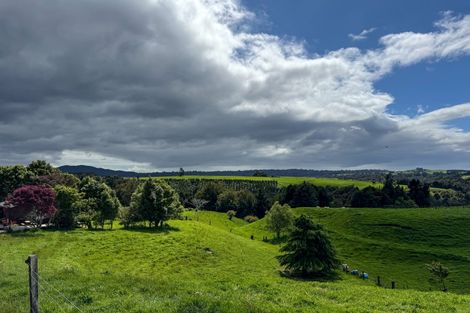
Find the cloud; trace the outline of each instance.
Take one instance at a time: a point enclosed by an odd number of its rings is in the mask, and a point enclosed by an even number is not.
[[[365,29],[358,34],[351,34],[353,33],[348,34],[348,38],[349,37],[354,41],[359,41],[367,39],[369,34],[370,34],[376,30],[376,28],[368,28],[370,29]]]
[[[382,37],[378,49],[363,51],[357,48],[345,48],[322,55],[311,56],[301,43],[268,34],[251,32],[250,24],[257,18],[237,1],[225,0],[103,0],[99,1],[85,0],[76,2],[19,0],[0,3],[0,124],[0,163],[26,163],[32,159],[43,158],[57,164],[92,164],[121,169],[173,169],[181,167],[197,169],[285,167],[331,168],[372,166],[392,168],[418,166],[456,167],[468,165],[470,140],[467,132],[447,127],[448,120],[466,112],[468,105],[461,105],[426,113],[413,118],[389,114],[388,107],[394,100],[393,96],[376,90],[374,83],[393,70],[423,61],[458,57],[470,54],[470,16],[458,17],[447,15],[437,23],[435,32],[392,34]]]

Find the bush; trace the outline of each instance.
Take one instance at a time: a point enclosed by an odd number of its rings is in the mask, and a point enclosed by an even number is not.
[[[120,220],[121,225],[125,226],[124,227],[124,228],[128,228],[138,221],[139,219],[136,212],[129,207],[121,207],[119,210],[118,216]]]
[[[227,211],[227,216],[229,220],[233,220],[231,219],[236,215],[236,211],[232,210],[228,210],[230,211]]]
[[[245,217],[244,220],[249,223],[252,223],[258,221],[258,217],[257,216],[249,215]]]

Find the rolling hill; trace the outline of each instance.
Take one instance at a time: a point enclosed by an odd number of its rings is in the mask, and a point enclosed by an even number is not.
[[[408,210],[328,209],[296,209],[296,214],[309,214],[326,226],[341,257],[353,266],[389,278],[396,278],[399,288],[405,287],[403,277],[407,276],[408,289],[393,290],[375,286],[373,280],[365,281],[341,272],[339,280],[322,282],[297,280],[280,277],[277,259],[279,245],[259,240],[265,234],[272,237],[265,229],[263,220],[250,224],[238,219],[229,221],[225,214],[212,212],[186,212],[188,219],[169,221],[170,228],[163,232],[148,229],[126,230],[117,227],[113,230],[99,231],[76,230],[67,232],[57,231],[44,231],[0,235],[0,248],[2,252],[0,260],[0,306],[5,313],[27,311],[27,271],[24,260],[29,253],[36,253],[39,257],[42,288],[40,296],[42,312],[78,312],[61,296],[65,297],[84,312],[469,312],[470,296],[455,293],[468,292],[468,259],[468,220],[470,216],[467,209],[453,209],[449,211],[412,209]],[[419,282],[426,280],[425,273],[410,275],[423,263],[436,257],[451,268],[450,292],[420,291]],[[253,233],[255,240],[248,239]]]

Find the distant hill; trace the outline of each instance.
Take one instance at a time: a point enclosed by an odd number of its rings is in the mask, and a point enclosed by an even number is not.
[[[343,178],[371,180],[375,179],[380,180],[389,171],[383,170],[321,170],[299,169],[266,169],[260,170],[254,169],[252,170],[228,171],[185,171],[185,175],[198,176],[253,176],[257,171],[265,173],[267,176],[276,177],[288,176],[291,177],[308,177]],[[90,174],[98,176],[140,177],[157,176],[178,176],[179,172],[175,171],[171,172],[152,172],[142,173],[131,171],[123,171],[106,169],[83,165],[73,166],[66,165],[59,167],[61,171],[74,174]]]

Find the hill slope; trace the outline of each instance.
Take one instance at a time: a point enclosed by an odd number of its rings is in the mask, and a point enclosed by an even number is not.
[[[14,235],[0,234],[0,248],[2,252],[0,260],[0,306],[5,313],[27,311],[27,278],[24,260],[29,253],[38,253],[40,261],[40,273],[44,288],[41,292],[41,312],[60,312],[59,307],[65,312],[77,312],[53,291],[56,289],[78,306],[84,312],[385,312],[465,312],[470,306],[470,297],[448,293],[407,290],[392,290],[375,287],[372,282],[365,282],[349,275],[343,275],[340,280],[328,282],[301,281],[281,278],[275,257],[278,253],[278,246],[256,240],[250,240],[244,233],[256,225],[237,220],[226,222],[225,214],[202,211],[197,221],[193,213],[188,213],[191,220],[171,221],[171,230],[163,232],[116,229],[112,231],[93,231],[77,230],[69,232],[40,231]]]
[[[392,280],[396,282],[399,288],[412,288],[422,290],[437,289],[428,282],[429,274],[425,265],[435,260],[439,261],[450,268],[451,274],[448,280],[448,287],[453,292],[470,293],[470,227],[470,208],[384,209],[299,208],[293,210],[297,214],[307,214],[319,223],[323,224],[331,235],[335,245],[342,259],[353,267],[367,272],[374,278],[380,276],[383,282],[390,286]],[[238,230],[246,236],[253,234],[258,238],[265,236],[273,237],[266,229],[264,219],[255,223],[247,225]]]

